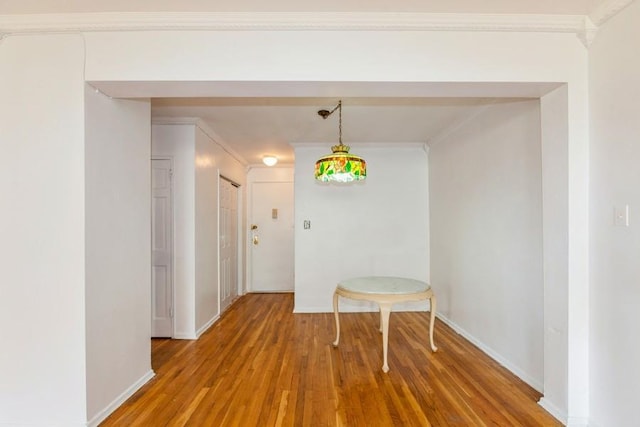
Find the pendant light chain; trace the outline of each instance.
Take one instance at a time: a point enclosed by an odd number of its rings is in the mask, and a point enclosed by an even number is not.
[[[342,101],[340,100],[338,104],[339,114],[339,144],[342,145],[343,145],[342,140],[342,110],[341,105],[342,107]]]

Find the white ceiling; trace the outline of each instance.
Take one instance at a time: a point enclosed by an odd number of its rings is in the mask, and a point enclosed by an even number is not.
[[[513,102],[513,98],[538,97],[551,88],[545,87],[530,87],[474,88],[422,88],[393,86],[357,87],[353,85],[342,86],[338,83],[327,92],[325,87],[319,91],[305,83],[303,92],[298,86],[293,96],[287,88],[275,85],[247,88],[226,92],[196,85],[182,85],[170,88],[147,87],[142,83],[110,85],[106,82],[96,82],[95,86],[108,95],[117,97],[120,90],[129,96],[151,97],[153,118],[189,117],[202,119],[222,140],[250,164],[258,164],[264,154],[277,155],[282,163],[293,163],[293,150],[289,143],[327,143],[327,150],[338,138],[338,118],[336,113],[324,121],[316,112],[321,109],[333,109],[340,97],[318,97],[318,93],[338,94],[343,100],[343,140],[346,144],[363,142],[384,143],[427,143],[485,105],[497,102]],[[334,0],[312,1],[288,0],[244,0],[222,1],[200,0],[22,0],[0,0],[0,17],[27,14],[125,12],[355,12],[396,12],[464,14],[553,15],[587,15],[617,0],[401,0]]]
[[[164,98],[152,100],[152,116],[157,117],[199,117],[228,145],[250,164],[259,164],[263,155],[276,155],[282,164],[293,163],[293,151],[290,143],[326,143],[328,152],[332,144],[337,142],[339,137],[339,115],[337,111],[325,120],[317,112],[321,109],[332,110],[337,104],[337,99],[331,98]],[[426,143],[450,127],[484,106],[496,102],[496,98],[344,98],[342,112],[343,142],[348,145],[362,143]]]
[[[431,143],[443,133],[487,105],[498,102],[516,102],[524,98],[538,98],[557,87],[556,83],[503,83],[467,84],[462,83],[354,82],[227,82],[220,84],[213,82],[150,82],[146,84],[118,82],[92,82],[100,90],[113,97],[126,95],[152,99],[152,115],[155,119],[186,118],[200,118],[229,146],[250,164],[259,164],[264,155],[276,155],[282,164],[291,164],[294,159],[291,143],[326,143],[328,152],[332,144],[338,141],[339,116],[337,112],[325,120],[317,112],[322,109],[332,110],[342,99],[343,139],[344,144],[373,143]],[[317,94],[341,94],[340,98],[333,96],[320,96]],[[190,97],[175,97],[180,92]]]

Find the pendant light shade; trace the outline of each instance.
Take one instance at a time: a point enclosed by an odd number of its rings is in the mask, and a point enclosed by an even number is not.
[[[349,154],[350,147],[341,144],[332,147],[333,153],[322,157],[316,161],[315,168],[315,178],[320,181],[325,182],[335,181],[336,182],[349,182],[366,179],[366,164],[365,160],[358,156]]]
[[[324,110],[318,111],[318,114],[325,119],[338,109],[339,111],[339,144],[332,147],[332,153],[322,157],[315,162],[315,179],[324,182],[352,182],[366,179],[366,164],[365,160],[358,156],[349,153],[350,147],[342,144],[342,117],[341,110],[342,104],[340,100],[338,104],[332,111]]]

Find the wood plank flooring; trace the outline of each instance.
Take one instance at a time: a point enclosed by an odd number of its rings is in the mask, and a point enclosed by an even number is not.
[[[152,340],[152,361],[156,376],[103,422],[102,426],[433,426],[557,426],[562,425],[538,405],[539,394],[441,322],[436,321],[435,341],[440,350],[433,354],[428,348],[428,313],[391,313],[389,338],[389,374],[382,373],[382,350],[377,313],[341,314],[341,340],[338,348],[332,347],[335,331],[333,314],[293,314],[293,294],[250,294],[242,297],[197,341]]]

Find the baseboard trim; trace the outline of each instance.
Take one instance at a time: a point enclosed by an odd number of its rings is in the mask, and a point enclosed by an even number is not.
[[[511,363],[494,350],[487,346],[454,322],[441,314],[437,314],[437,318],[453,329],[459,334],[472,343],[497,362],[503,366],[539,392],[543,393],[544,388],[542,383],[529,375]]]
[[[175,339],[186,340],[197,340],[198,338],[198,336],[194,334],[190,333],[177,333],[171,338]]]
[[[329,313],[333,312],[333,309],[328,309],[325,307],[310,307],[306,306],[300,308],[296,306],[294,306],[293,314],[294,313]]]
[[[566,422],[567,427],[594,427],[594,424],[591,424],[588,418],[580,417],[569,417],[567,424]]]
[[[88,427],[96,427],[144,385],[155,376],[154,370],[149,370],[149,371],[129,387],[106,407],[93,417],[87,424]]]
[[[539,407],[540,406],[561,422],[567,426],[567,414],[556,406],[543,396],[538,402]]]
[[[196,339],[197,339],[205,332],[216,322],[220,319],[220,315],[218,314],[211,319],[200,328],[196,331]]]

